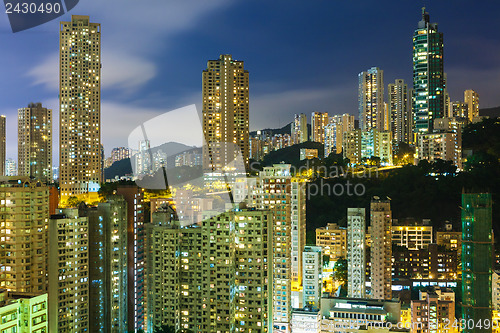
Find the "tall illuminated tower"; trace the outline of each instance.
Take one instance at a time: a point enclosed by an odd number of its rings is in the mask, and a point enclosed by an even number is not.
[[[325,127],[329,122],[328,113],[324,112],[325,113],[317,112],[312,112],[311,120],[312,136],[311,140],[315,142],[324,143],[325,139]]]
[[[370,210],[371,228],[371,287],[372,291],[371,296],[375,299],[384,299],[388,300],[392,299],[392,214],[389,200],[382,200],[378,197],[374,197],[371,202]]]
[[[60,89],[59,93],[60,105],[60,158],[59,177],[62,201],[70,196],[75,196],[98,191],[101,180],[101,130],[100,126],[101,50],[101,38],[100,23],[90,23],[88,16],[72,16],[71,22],[60,22]]]
[[[488,193],[463,193],[462,198],[462,314],[462,318],[467,322],[472,321],[476,322],[489,320],[491,323],[492,317],[492,255],[493,251],[492,226],[492,196]],[[491,332],[491,326],[487,330],[485,326],[480,327],[468,326],[462,331],[467,333],[471,332]]]
[[[412,133],[411,128],[411,116],[408,87],[402,79],[396,79],[394,84],[389,84],[388,88],[390,123],[390,130],[393,137],[393,141],[396,145],[400,142],[409,143],[411,142]]]
[[[385,115],[384,94],[383,71],[376,67],[369,68],[369,70],[362,72],[358,75],[359,82],[358,93],[358,108],[359,112],[360,128],[367,131],[369,130],[376,129],[382,131],[385,129]]]
[[[42,103],[30,103],[28,107],[18,109],[18,175],[23,176],[27,176],[33,179],[48,183],[52,182],[52,110],[42,107]]]
[[[206,144],[203,148],[203,169],[208,170],[219,170],[235,159],[237,152],[231,147],[239,147],[244,161],[248,164],[249,154],[249,73],[244,68],[244,62],[235,60],[229,55],[221,55],[218,60],[208,60],[207,69],[203,71],[202,79],[203,85],[203,128]]]
[[[413,85],[414,93],[412,99],[412,105],[414,122],[413,129],[414,134],[423,134],[432,132],[433,128],[434,119],[444,117],[445,104],[446,100],[445,95],[445,79],[443,61],[443,34],[439,32],[437,23],[430,23],[429,16],[424,7],[422,10],[422,19],[418,24],[418,29],[415,30],[413,37]]]
[[[348,297],[359,298],[365,298],[365,275],[366,270],[365,247],[365,208],[348,208],[347,215],[347,222],[348,226],[347,235],[348,235],[347,246],[348,274]]]
[[[468,107],[468,112],[467,114],[470,122],[472,122],[473,118],[479,116],[479,94],[473,90],[469,89],[464,92],[464,102]]]

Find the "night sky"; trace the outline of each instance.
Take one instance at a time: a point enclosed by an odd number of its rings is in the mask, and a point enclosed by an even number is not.
[[[58,21],[70,20],[70,15],[89,15],[91,22],[101,23],[103,68],[102,77],[102,137],[107,157],[113,147],[126,146],[129,133],[143,122],[159,114],[191,104],[201,108],[201,73],[208,59],[217,59],[220,53],[230,53],[236,59],[245,61],[245,67],[250,73],[250,126],[252,130],[283,126],[292,120],[294,113],[306,113],[309,119],[311,111],[326,111],[332,114],[350,113],[357,115],[357,73],[374,66],[384,69],[384,86],[400,77],[411,84],[412,66],[412,35],[421,17],[422,1],[262,1],[252,0],[168,1],[153,0],[141,1],[81,0],[78,6],[60,19],[30,30],[12,34],[6,14],[0,14],[0,113],[7,115],[7,156],[17,159],[17,109],[31,102],[41,102],[54,111],[54,164],[58,166]],[[500,1],[425,1],[432,22],[439,22],[439,30],[444,33],[445,53],[445,71],[448,75],[448,87],[452,100],[463,100],[463,90],[474,89],[480,94],[480,108],[500,106]]]

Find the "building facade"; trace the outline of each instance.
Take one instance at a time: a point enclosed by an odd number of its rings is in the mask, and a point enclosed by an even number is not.
[[[312,112],[311,119],[311,140],[315,142],[324,143],[325,141],[325,127],[329,122],[329,120],[328,113],[324,112],[325,113],[319,112]]]
[[[476,323],[487,319],[492,320],[492,255],[493,248],[492,229],[492,196],[488,193],[462,193],[462,240],[462,318],[467,321],[472,320]],[[466,333],[473,332],[491,332],[491,327],[490,329],[474,327],[468,327],[462,331]]]
[[[60,119],[59,131],[60,135],[59,178],[62,201],[66,200],[70,196],[76,196],[91,193],[96,193],[99,189],[102,179],[100,106],[101,102],[101,40],[100,23],[91,23],[88,16],[79,16],[73,15],[71,22],[60,22],[60,47],[59,51],[60,71],[59,89]]]
[[[234,160],[237,154],[241,154],[244,162],[248,165],[249,155],[249,72],[244,69],[244,62],[235,60],[230,55],[224,54],[219,59],[207,61],[207,69],[202,73],[203,92],[203,130],[206,142],[203,148],[203,168],[207,170],[220,170]]]
[[[42,103],[30,103],[28,107],[18,109],[18,175],[27,177],[47,183],[52,183],[52,110],[42,107]]]
[[[374,130],[384,131],[386,126],[385,122],[386,118],[384,100],[384,90],[383,71],[376,67],[373,67],[368,70],[360,73],[358,76],[359,83],[358,90],[358,105],[360,125],[360,129],[364,131]]]
[[[80,217],[76,208],[58,210],[58,214],[51,216],[48,231],[49,235],[48,248],[49,286],[48,291],[50,296],[49,303],[49,332],[73,332],[78,333],[89,332],[89,282],[88,231],[88,217]]]
[[[392,214],[389,200],[383,200],[375,196],[371,202],[370,210],[371,236],[371,289],[371,297],[375,299],[384,299],[388,300],[392,299]]]
[[[393,136],[393,141],[395,145],[401,142],[408,144],[413,141],[412,128],[412,116],[410,102],[410,93],[408,89],[408,85],[401,79],[396,79],[394,83],[388,85],[388,103],[390,119],[390,130]]]
[[[479,94],[473,90],[469,89],[464,92],[464,102],[467,106],[467,112],[468,110],[467,117],[470,123],[471,122],[472,122],[474,118],[479,116]]]
[[[48,327],[48,305],[47,294],[25,293],[8,292],[4,290],[0,290],[0,318],[2,318],[0,325],[0,332],[11,333],[9,332],[24,333],[45,333],[49,332]]]
[[[302,266],[303,270],[302,277],[303,275],[303,308],[307,307],[319,309],[322,292],[323,283],[322,282],[323,258],[323,251],[321,247],[315,246],[305,246],[302,258],[303,262]]]
[[[365,239],[366,217],[364,208],[348,208],[347,213],[347,223],[348,227],[347,232],[348,237],[347,242],[348,277],[348,297],[357,298],[365,298],[365,276],[366,268]]]
[[[443,61],[443,34],[439,32],[437,23],[430,23],[430,18],[424,7],[422,10],[422,20],[418,22],[418,27],[415,31],[413,37],[413,85],[414,93],[412,97],[413,123],[413,129],[414,135],[430,133],[433,131],[434,119],[445,117],[445,79]]]
[[[6,156],[6,116],[4,115],[0,115],[0,176],[5,176],[6,174],[5,166]]]
[[[316,229],[316,246],[319,246],[323,248],[324,254],[329,256],[331,261],[336,261],[341,258],[347,258],[347,229],[339,227],[337,223],[328,223],[325,227],[321,227]]]
[[[0,264],[3,268],[0,273],[0,288],[9,291],[18,292],[41,293],[47,291],[47,237],[46,230],[48,226],[49,210],[49,188],[40,182],[31,181],[26,177],[9,177],[0,181],[0,208],[2,212],[0,216],[0,231],[1,239]]]

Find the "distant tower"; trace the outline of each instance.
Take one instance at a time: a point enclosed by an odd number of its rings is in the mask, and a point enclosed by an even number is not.
[[[207,66],[202,75],[203,89],[203,128],[206,144],[203,148],[203,170],[221,170],[236,158],[238,152],[224,144],[234,144],[234,148],[239,147],[244,162],[248,164],[249,156],[249,72],[244,69],[244,62],[233,59],[231,55],[226,54],[215,60],[209,60]]]
[[[409,103],[409,98],[408,87],[402,79],[397,79],[394,84],[389,84],[388,89],[389,104],[390,124],[390,130],[393,136],[393,142],[397,145],[400,141],[409,144],[412,136],[411,121],[411,111]]]
[[[100,93],[101,77],[101,40],[100,23],[90,23],[88,16],[77,16],[73,15],[71,22],[60,22],[60,80],[59,84],[60,114],[60,154],[59,179],[62,199],[98,191],[101,183],[101,138],[100,105],[101,97]]]
[[[370,214],[371,230],[371,293],[372,298],[377,299],[384,299],[388,300],[392,299],[392,216],[389,200],[382,200],[375,196],[371,202]]]
[[[293,144],[297,144],[305,142],[309,141],[308,140],[308,139],[307,116],[305,114],[301,113],[302,114],[295,114],[294,121],[291,126],[291,132],[292,140]]]
[[[467,116],[468,116],[470,122],[472,122],[473,118],[479,116],[479,94],[473,90],[466,90],[464,93],[464,103],[467,104],[468,108],[468,112]]]
[[[329,122],[328,113],[324,112],[325,113],[317,112],[312,112],[311,120],[312,136],[311,140],[315,142],[324,143],[325,139],[325,127],[328,123]]]
[[[462,317],[467,323],[470,320],[476,322],[488,320],[491,322],[492,318],[492,254],[493,250],[492,229],[492,196],[488,193],[463,193],[462,198],[462,313]],[[483,327],[467,327],[462,331],[466,333],[479,332],[492,332],[491,328],[488,330]]]
[[[28,107],[18,109],[18,175],[23,176],[27,176],[32,179],[39,180],[45,183],[50,183],[53,181],[52,176],[52,110],[42,107],[42,103],[30,103]]]
[[[366,271],[365,248],[365,208],[348,208],[347,213],[347,220],[348,228],[347,233],[348,237],[347,246],[348,274],[348,297],[359,298],[365,298],[365,277]]]
[[[367,71],[361,72],[358,76],[359,81],[358,94],[360,128],[367,131],[369,130],[376,129],[382,131],[385,129],[385,117],[384,92],[383,71],[376,67],[372,67]]]
[[[414,134],[423,134],[432,132],[433,129],[434,119],[445,117],[445,77],[443,63],[443,34],[439,32],[437,23],[430,23],[429,16],[424,7],[422,10],[422,19],[418,24],[418,29],[415,30],[413,37],[413,85],[414,93],[412,99],[412,104],[414,123]]]

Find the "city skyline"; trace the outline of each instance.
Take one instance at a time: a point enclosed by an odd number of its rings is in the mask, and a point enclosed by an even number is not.
[[[411,36],[421,15],[421,3],[409,5],[403,10],[389,8],[380,9],[374,4],[344,4],[335,7],[325,5],[324,12],[292,2],[285,14],[277,23],[267,23],[251,33],[246,31],[253,14],[256,18],[274,13],[277,8],[269,3],[269,14],[257,13],[254,5],[230,4],[220,1],[209,4],[189,3],[172,8],[169,12],[185,13],[182,19],[177,17],[165,28],[160,28],[142,41],[133,29],[150,15],[159,15],[143,9],[129,27],[125,27],[112,16],[105,18],[97,11],[110,8],[94,8],[81,4],[74,14],[90,15],[91,21],[103,24],[103,43],[109,45],[103,48],[103,141],[107,157],[113,147],[124,146],[129,131],[144,120],[177,107],[195,103],[201,113],[201,82],[199,74],[207,60],[222,54],[232,54],[234,59],[244,60],[251,75],[252,86],[250,90],[250,130],[268,127],[280,127],[290,122],[294,113],[318,111],[333,114],[356,113],[357,95],[357,73],[371,66],[377,66],[384,70],[386,83],[400,77],[411,83]],[[474,89],[481,97],[481,108],[498,106],[493,88],[498,81],[495,73],[500,67],[499,61],[489,56],[500,43],[492,33],[498,23],[488,18],[494,10],[482,4],[467,7],[467,15],[459,14],[466,4],[458,4],[455,9],[436,3],[427,8],[433,22],[439,22],[439,30],[445,34],[445,71],[448,75],[448,88],[452,100],[462,99],[464,89]],[[35,58],[26,54],[14,60],[9,51],[0,56],[14,64],[23,59],[16,70],[6,68],[6,74],[15,78],[8,86],[1,86],[5,92],[3,107],[0,112],[7,115],[7,157],[16,157],[16,134],[13,128],[15,111],[31,102],[39,102],[57,111],[57,76],[56,47],[57,33],[56,22],[51,22],[29,31],[11,35],[3,34],[7,51],[19,43],[33,43],[40,51]],[[245,22],[235,22],[231,19],[222,19],[218,25],[232,25],[257,47],[250,48],[227,37],[216,38],[213,45],[206,45],[211,39],[203,31],[203,27],[213,15],[224,15],[243,8],[247,10]],[[382,32],[395,25],[401,28],[384,38],[371,39],[362,33],[365,23],[338,16],[341,11],[363,18],[371,11],[381,11],[382,19],[370,26]],[[391,47],[391,52],[377,50],[360,55],[358,47],[334,33],[340,24],[348,30],[347,36],[369,46],[378,43],[382,46],[394,43],[402,46]],[[296,52],[284,52],[293,45],[278,23],[291,22],[296,12],[305,11],[318,16],[314,23],[307,17],[291,28],[297,43]],[[291,70],[299,58],[317,59],[321,69],[315,66]],[[173,41],[162,56],[147,46],[154,40],[166,40],[158,45],[163,49],[169,40]],[[315,38],[321,41],[320,53],[307,38],[319,28],[325,36]],[[132,49],[123,42],[124,32],[141,47]],[[276,51],[278,56],[266,57],[266,50]],[[123,50],[119,61],[109,56]],[[0,22],[0,31],[7,31],[7,22]],[[342,45],[347,51],[340,54],[336,45]],[[46,37],[43,44],[35,39],[40,35]],[[130,4],[125,3],[123,12],[131,11]],[[119,70],[132,64],[128,73]],[[119,120],[113,117],[118,111],[122,116]],[[174,47],[188,44],[187,50]],[[54,130],[54,143],[60,134]],[[58,115],[54,112],[54,123],[58,122]],[[60,20],[67,20],[70,15],[63,15]],[[324,60],[335,59],[325,66]],[[179,59],[171,59],[176,51]],[[351,64],[345,66],[346,56]],[[262,29],[267,29],[263,39]],[[323,43],[324,38],[333,43]],[[485,21],[481,28],[478,21]],[[118,122],[119,126],[112,126],[113,122]],[[172,79],[162,80],[165,75]],[[467,30],[462,26],[468,22]]]

